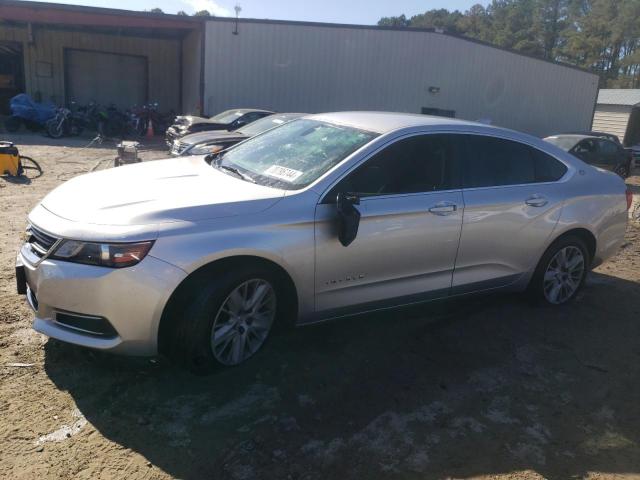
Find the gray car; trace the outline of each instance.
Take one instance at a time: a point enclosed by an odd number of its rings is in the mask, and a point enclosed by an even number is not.
[[[234,131],[208,131],[191,134],[175,140],[170,150],[171,156],[204,155],[220,151],[267,130],[281,125],[285,123],[308,114],[300,113],[280,113],[267,116],[241,128]]]
[[[574,298],[589,270],[616,253],[624,237],[629,201],[623,181],[613,173],[598,170],[549,143],[524,134],[480,124],[420,115],[362,112],[311,115],[260,134],[219,154],[149,162],[74,177],[50,193],[29,215],[28,237],[17,258],[18,287],[35,311],[34,329],[66,342],[120,353],[150,355],[162,352],[195,369],[238,364],[257,353],[276,324],[309,324],[356,313],[485,291],[527,291],[541,302],[562,306]]]

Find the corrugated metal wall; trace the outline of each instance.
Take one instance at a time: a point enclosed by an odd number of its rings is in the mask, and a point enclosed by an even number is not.
[[[200,94],[202,54],[202,33],[199,31],[193,31],[184,37],[182,44],[182,62],[183,66],[182,81],[182,113],[200,115],[202,107],[201,103]]]
[[[623,143],[624,141],[632,109],[632,106],[610,105],[598,104],[594,116],[592,130],[609,133],[616,135]]]
[[[590,128],[598,85],[597,76],[577,70],[526,57],[472,42],[437,33],[249,22],[240,22],[238,35],[233,35],[233,21],[207,21],[205,49],[205,110],[210,114],[232,107],[261,107],[281,111],[386,110],[420,113],[422,107],[456,110],[456,117],[473,120],[488,119],[495,124],[539,135]],[[429,93],[430,86],[439,88],[439,93]]]
[[[26,91],[33,96],[39,91],[42,100],[50,100],[57,104],[65,103],[64,68],[64,48],[84,49],[115,53],[146,56],[148,60],[149,72],[149,101],[159,101],[161,111],[180,108],[180,40],[147,38],[51,29],[39,26],[33,26],[33,43],[28,42],[27,27],[17,27],[0,24],[0,41],[14,41],[23,43]],[[47,62],[52,64],[52,75],[49,77],[38,75],[36,62]]]

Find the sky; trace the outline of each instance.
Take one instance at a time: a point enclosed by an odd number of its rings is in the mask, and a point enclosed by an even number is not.
[[[408,17],[435,8],[443,8],[465,10],[474,4],[488,2],[480,0],[358,0],[133,0],[55,0],[47,3],[65,3],[99,7],[138,10],[149,10],[157,6],[167,13],[177,13],[180,9],[190,14],[196,11],[205,9],[217,16],[235,16],[234,7],[238,4],[242,9],[240,17],[250,18],[309,21],[362,24],[375,24],[382,16],[396,16],[404,13]]]

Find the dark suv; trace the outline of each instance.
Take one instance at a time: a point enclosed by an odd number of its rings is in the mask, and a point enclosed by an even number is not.
[[[544,139],[579,158],[590,165],[612,171],[624,178],[628,177],[631,173],[632,167],[632,156],[618,143],[609,139],[592,135],[564,134],[551,136]]]

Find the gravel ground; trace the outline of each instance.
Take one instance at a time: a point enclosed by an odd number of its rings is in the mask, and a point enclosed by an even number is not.
[[[32,315],[23,298],[15,293],[13,265],[28,211],[53,187],[78,174],[111,165],[114,147],[82,148],[88,139],[53,141],[37,136],[13,136],[22,152],[40,161],[45,174],[22,183],[0,179],[0,479],[120,478],[141,479],[254,479],[400,479],[463,478],[496,479],[640,478],[640,226],[631,221],[625,244],[616,258],[595,271],[575,303],[563,309],[533,307],[517,295],[501,295],[402,309],[278,334],[250,363],[206,377],[196,377],[172,367],[167,361],[113,357],[49,340],[30,329]],[[144,152],[145,160],[162,158],[162,151]],[[640,185],[640,177],[631,177],[629,184]]]

